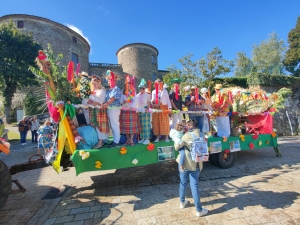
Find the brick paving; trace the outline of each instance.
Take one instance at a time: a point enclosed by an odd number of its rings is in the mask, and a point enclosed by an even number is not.
[[[180,209],[178,193],[179,181],[177,166],[175,162],[153,164],[143,167],[97,172],[83,173],[76,177],[74,168],[58,175],[51,167],[24,172],[14,175],[12,179],[18,179],[27,191],[21,194],[10,195],[6,206],[0,209],[0,224],[94,224],[213,224],[300,224],[300,137],[279,138],[280,149],[284,157],[278,158],[272,148],[259,149],[250,151],[238,152],[236,163],[232,168],[225,170],[206,162],[200,176],[201,198],[202,204],[210,210],[208,215],[200,218],[195,216],[195,210],[191,193],[188,187],[187,198],[190,202],[185,209]],[[13,144],[11,154],[7,155],[0,154],[0,158],[9,166],[22,162],[37,150],[31,143],[22,148],[19,144]],[[49,200],[40,200],[51,188],[63,188],[67,186],[71,187],[66,195],[60,198]]]

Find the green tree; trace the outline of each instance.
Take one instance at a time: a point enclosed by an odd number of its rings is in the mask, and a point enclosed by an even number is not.
[[[234,75],[238,77],[244,77],[248,75],[251,72],[252,62],[250,58],[248,58],[245,52],[238,52],[237,54],[237,58],[235,60],[235,68]]]
[[[191,53],[178,60],[182,66],[182,69],[179,69],[174,65],[168,68],[167,68],[170,72],[164,76],[164,82],[169,83],[170,80],[174,78],[181,78],[183,82],[182,86],[187,85],[199,85],[203,83],[208,86],[212,85],[212,80],[218,76],[228,73],[231,71],[234,65],[233,61],[225,60],[222,55],[222,53],[220,49],[216,47],[211,52],[207,53],[206,57],[202,57],[201,59],[193,61],[191,58],[194,56]]]
[[[285,55],[284,63],[285,67],[285,69],[291,73],[295,76],[299,77],[300,75],[300,17],[299,15],[296,25],[296,27],[290,31],[288,35],[288,39],[289,47]]]
[[[252,54],[252,62],[255,67],[256,67],[258,73],[259,72],[271,74],[284,74],[284,68],[283,61],[285,50],[286,52],[286,47],[283,40],[279,39],[278,35],[275,33],[271,33],[270,35],[269,33],[269,37],[267,40],[263,40],[259,45],[255,44],[253,47]]]
[[[18,30],[13,22],[9,21],[4,23],[0,25],[0,91],[2,92],[4,99],[4,103],[6,122],[9,123],[11,122],[10,117],[11,105],[13,96],[17,89],[18,88],[26,87],[34,85],[39,85],[33,73],[27,69],[31,66],[35,66],[35,59],[37,55],[38,50],[42,47],[33,40],[31,36],[23,33]]]

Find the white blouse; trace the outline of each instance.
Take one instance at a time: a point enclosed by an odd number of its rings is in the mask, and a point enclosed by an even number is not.
[[[90,100],[97,102],[101,104],[105,103],[106,91],[104,88],[102,89],[98,89],[94,91],[94,94],[91,94],[89,97]]]
[[[136,106],[138,110],[142,110],[143,109],[147,106],[148,106],[149,101],[150,103],[150,98],[149,94],[145,93],[141,94],[140,92],[138,95],[137,93],[136,100]]]
[[[168,91],[165,89],[164,88],[161,92],[160,89],[158,94],[159,100],[159,102],[163,104],[164,105],[168,105],[168,108],[172,108],[171,103],[169,97]],[[155,99],[156,90],[153,90],[152,93],[152,97],[151,101],[155,101],[156,97]]]

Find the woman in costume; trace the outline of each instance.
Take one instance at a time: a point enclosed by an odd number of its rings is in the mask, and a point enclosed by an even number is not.
[[[216,117],[217,131],[217,136],[222,137],[229,137],[230,135],[230,122],[228,114],[230,107],[230,105],[227,94],[221,92],[222,85],[220,84],[216,84],[214,88],[215,89],[215,93],[212,97],[211,99],[213,108],[216,113],[215,112]]]
[[[109,88],[106,93],[105,103],[103,104],[103,108],[108,108],[107,111],[108,116],[113,135],[113,142],[109,145],[110,149],[112,147],[116,147],[119,145],[120,137],[120,129],[119,120],[121,108],[121,103],[120,101],[122,93],[120,89],[116,84],[117,78],[114,73],[109,70],[108,70],[106,74],[106,79],[108,80]]]
[[[206,88],[202,88],[201,91],[203,99],[204,97],[205,102],[202,104],[204,108],[203,110],[211,111],[214,109],[211,106],[211,101],[209,97],[208,89]],[[210,116],[209,114],[205,114],[203,118],[203,126],[202,130],[204,133],[209,132],[210,128]]]
[[[170,129],[169,118],[169,112],[172,108],[168,92],[164,87],[163,89],[163,83],[159,80],[161,79],[157,79],[155,82],[155,88],[152,92],[152,99],[151,99],[153,106],[153,108],[157,110],[161,110],[161,112],[154,112],[152,116],[153,133],[156,137],[155,141],[153,142],[158,142],[160,137],[161,136],[165,136],[165,142],[169,142],[168,136],[169,134]]]
[[[133,138],[134,134],[138,134],[140,129],[139,130],[139,126],[138,115],[136,109],[136,98],[135,93],[134,82],[133,78],[130,78],[129,75],[126,75],[125,82],[125,95],[126,97],[123,103],[120,116],[120,132],[121,134],[125,134],[127,138],[125,145],[129,145],[134,146],[134,143]]]
[[[89,116],[90,124],[96,129],[98,137],[98,142],[96,146],[93,147],[96,148],[101,148],[103,144],[103,140],[105,140],[108,138],[109,128],[108,120],[107,109],[101,108],[104,102],[105,102],[106,92],[105,88],[102,86],[101,82],[101,78],[97,76],[92,76],[91,85],[91,89],[92,93],[89,97],[88,104],[95,106],[93,107],[89,107]]]
[[[150,113],[146,110],[150,108],[150,97],[148,93],[147,94],[145,89],[146,83],[144,79],[142,79],[138,87],[140,91],[139,92],[136,97],[136,103],[138,114],[139,120],[141,127],[140,135],[140,139],[139,143],[141,143],[146,145],[150,143],[151,133],[151,126]]]

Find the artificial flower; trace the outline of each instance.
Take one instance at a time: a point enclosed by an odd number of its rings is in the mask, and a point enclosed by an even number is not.
[[[260,140],[258,143],[259,147],[260,146],[262,145],[262,141]]]
[[[253,149],[254,148],[254,144],[252,143],[249,144],[250,149]]]
[[[125,147],[121,147],[120,151],[120,155],[121,154],[123,155],[127,153],[127,149]]]
[[[155,146],[153,143],[149,143],[147,146],[147,150],[152,151],[154,150]]]
[[[245,137],[242,133],[240,136],[239,134],[240,139],[245,139]]]
[[[258,139],[259,135],[258,134],[254,134],[253,136],[252,134],[252,138],[255,140]]]
[[[270,142],[268,139],[266,142],[267,146]]]
[[[231,152],[229,151],[231,150],[227,149],[223,151],[225,152],[223,153],[229,154]]]
[[[241,138],[241,141],[244,142],[245,140],[245,138]]]
[[[80,149],[79,154],[82,158],[82,160],[83,160],[87,159],[90,155],[90,153],[88,152],[83,151],[85,150],[81,150]]]
[[[99,161],[97,161],[96,160],[95,165],[96,163],[95,168],[100,169],[102,165],[103,164]]]
[[[271,135],[274,139],[276,136],[277,136],[275,132],[272,132]]]
[[[135,159],[131,162],[135,165],[139,162],[137,161],[139,160]]]
[[[223,142],[227,142],[227,137],[225,136],[221,137],[223,138]]]

